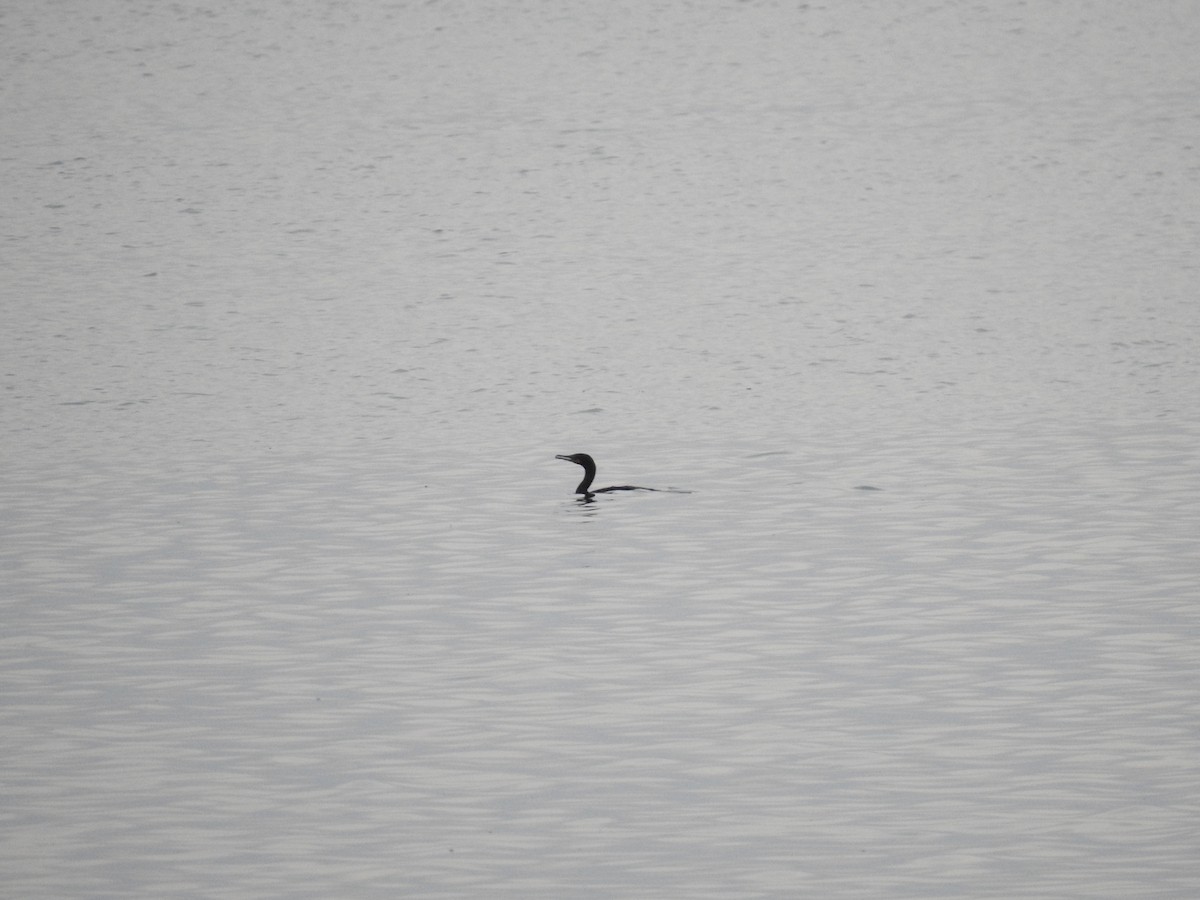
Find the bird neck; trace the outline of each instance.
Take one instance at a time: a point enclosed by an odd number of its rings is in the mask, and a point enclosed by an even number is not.
[[[595,477],[596,471],[594,464],[585,463],[581,463],[584,470],[584,475],[576,490],[576,494],[587,494],[592,483]]]

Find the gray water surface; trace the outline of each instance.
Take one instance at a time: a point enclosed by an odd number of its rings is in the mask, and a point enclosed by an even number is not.
[[[0,879],[12,897],[455,897],[1190,898],[1200,893],[1200,512],[1200,280],[1198,20],[1174,4],[748,4],[210,4],[205,7],[71,1],[8,13],[0,30],[5,131],[0,526]],[[593,453],[602,483],[688,490],[573,497],[580,471],[555,454]]]

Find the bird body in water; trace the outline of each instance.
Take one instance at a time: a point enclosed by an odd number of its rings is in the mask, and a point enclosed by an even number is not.
[[[627,485],[611,486],[592,490],[591,486],[596,474],[596,465],[594,459],[587,453],[577,453],[568,455],[557,455],[556,459],[567,461],[580,465],[584,470],[583,478],[577,487],[575,493],[588,497],[596,493],[603,493],[619,491],[631,491],[635,490],[658,491],[659,489]]]

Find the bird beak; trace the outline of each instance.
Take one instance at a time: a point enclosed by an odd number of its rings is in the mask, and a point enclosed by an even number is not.
[[[556,455],[555,458],[559,460],[572,461],[569,455]]]

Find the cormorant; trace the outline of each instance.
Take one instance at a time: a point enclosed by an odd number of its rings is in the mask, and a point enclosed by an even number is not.
[[[596,473],[596,464],[592,457],[584,452],[568,455],[557,455],[556,459],[572,462],[584,468],[584,477],[577,487],[575,493],[586,496],[597,493],[632,490],[642,490],[655,491],[659,489],[638,487],[630,485],[611,486],[593,490],[590,488]]]

